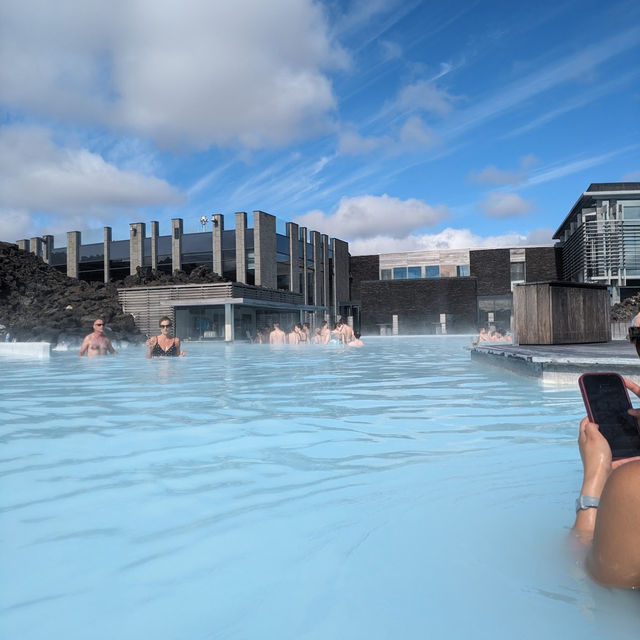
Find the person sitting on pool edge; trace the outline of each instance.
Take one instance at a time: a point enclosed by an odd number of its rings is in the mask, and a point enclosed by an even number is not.
[[[613,461],[610,446],[596,424],[585,417],[580,424],[578,442],[584,469],[584,473],[573,531],[578,541],[587,546],[586,568],[593,579],[606,586],[636,589],[640,588],[640,458],[631,458]],[[628,389],[640,397],[640,386],[625,379]],[[640,409],[630,409],[629,413],[640,419]]]
[[[161,334],[150,338],[146,343],[148,348],[146,355],[147,358],[160,357],[184,356],[186,352],[181,350],[180,339],[177,337],[170,337],[170,332],[172,325],[171,319],[164,315],[159,321],[159,326],[161,330]]]
[[[84,337],[78,355],[81,356],[87,355],[88,357],[99,356],[104,356],[109,353],[114,354],[118,353],[113,347],[109,338],[104,333],[105,323],[103,318],[97,318],[93,324],[93,332]]]

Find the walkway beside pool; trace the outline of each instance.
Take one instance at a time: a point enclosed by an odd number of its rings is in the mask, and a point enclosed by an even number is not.
[[[633,345],[625,340],[617,340],[606,343],[598,343],[559,345],[522,345],[483,343],[470,347],[472,360],[489,364],[522,374],[540,378],[545,382],[566,383],[573,384],[583,372],[613,371],[640,383],[640,360]]]

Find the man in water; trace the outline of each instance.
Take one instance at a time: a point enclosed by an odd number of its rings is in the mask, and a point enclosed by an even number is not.
[[[93,333],[88,334],[84,339],[78,354],[80,356],[86,355],[90,357],[97,356],[103,356],[109,353],[116,354],[117,352],[113,347],[108,337],[104,335],[104,320],[98,317],[93,324]]]
[[[269,344],[285,344],[286,340],[286,336],[284,332],[280,328],[278,322],[273,322],[273,329],[269,336]]]
[[[321,323],[320,334],[320,344],[328,344],[331,336],[331,333],[326,320]]]

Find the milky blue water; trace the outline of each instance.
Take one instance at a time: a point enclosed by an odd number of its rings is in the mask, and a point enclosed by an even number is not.
[[[582,472],[574,439],[583,408],[577,387],[555,387],[471,362],[464,338],[377,338],[360,349],[193,344],[184,359],[145,360],[144,347],[124,349],[117,357],[82,359],[71,353],[57,353],[47,362],[1,360],[0,537],[0,637],[9,639],[392,638],[638,638],[640,602],[636,593],[605,589],[590,582],[566,544]]]

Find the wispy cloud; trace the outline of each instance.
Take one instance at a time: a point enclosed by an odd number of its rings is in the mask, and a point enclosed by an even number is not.
[[[576,173],[602,165],[616,157],[622,155],[629,153],[638,149],[640,145],[629,145],[629,146],[598,155],[571,161],[566,163],[545,168],[528,178],[524,186],[530,186],[537,185],[554,180]]]
[[[522,216],[530,212],[533,208],[533,202],[526,200],[516,193],[499,191],[490,193],[487,198],[478,204],[478,208],[482,211],[485,216],[498,219],[504,219]]]
[[[488,120],[496,117],[536,96],[564,83],[577,80],[593,71],[602,63],[630,49],[637,47],[640,40],[640,28],[635,27],[602,40],[596,44],[583,48],[579,53],[571,55],[563,60],[556,60],[548,66],[516,82],[482,102],[461,111],[442,134],[447,137],[460,135],[470,129],[479,127]]]

